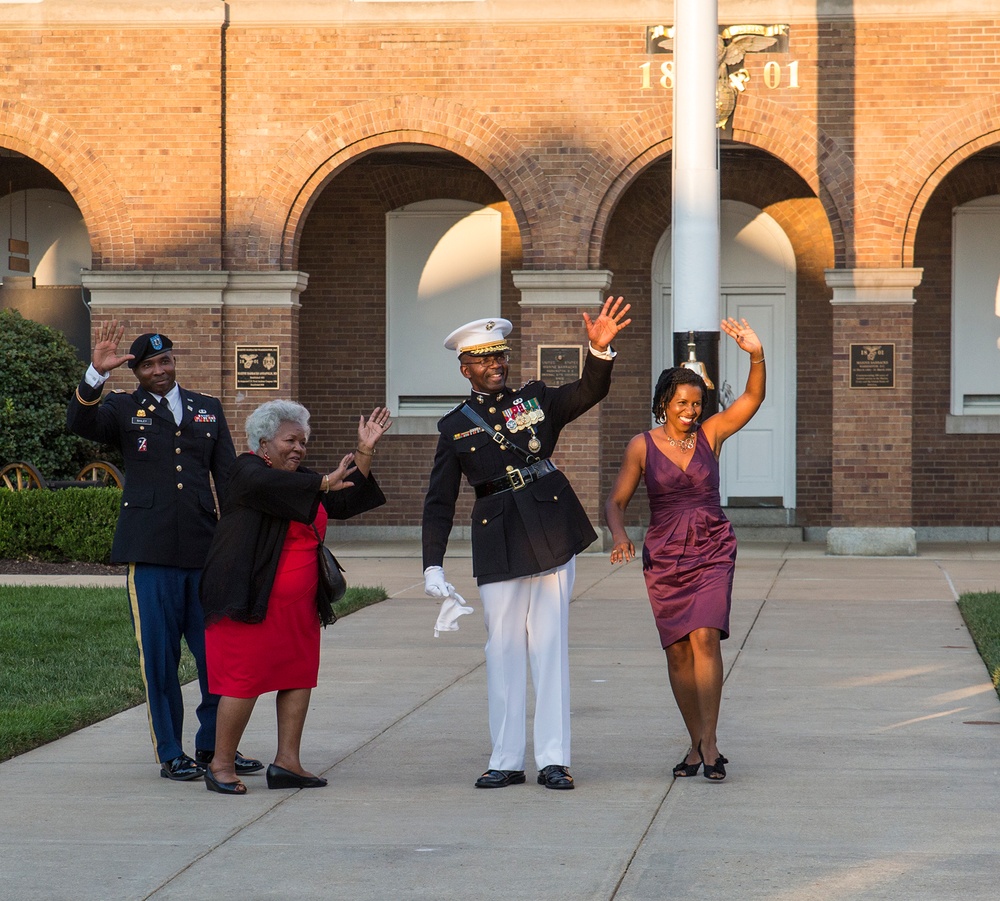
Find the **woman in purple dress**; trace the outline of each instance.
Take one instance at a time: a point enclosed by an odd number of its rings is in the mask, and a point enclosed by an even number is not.
[[[747,322],[730,318],[720,326],[750,357],[750,370],[744,393],[726,409],[699,423],[706,387],[700,376],[688,369],[674,368],[663,371],[654,392],[652,411],[660,427],[632,437],[604,512],[614,543],[610,562],[629,562],[636,552],[625,531],[624,512],[638,485],[644,478],[652,514],[642,553],[643,571],[661,643],[666,652],[670,685],[691,739],[690,749],[673,771],[675,777],[695,776],[703,764],[705,778],[722,782],[728,761],[719,751],[716,732],[724,677],[720,641],[729,637],[729,619],[737,540],[720,504],[718,458],[724,441],[748,423],[764,400],[766,378],[762,344]]]

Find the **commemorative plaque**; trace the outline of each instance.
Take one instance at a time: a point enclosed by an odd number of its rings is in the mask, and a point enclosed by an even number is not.
[[[871,343],[869,344],[850,344],[850,388],[894,388],[894,343],[880,344]]]
[[[238,345],[236,349],[236,361],[235,365],[237,389],[277,389],[279,385],[279,346]]]
[[[556,387],[579,379],[582,371],[582,359],[583,349],[581,345],[572,346],[538,345],[538,378],[550,386]]]

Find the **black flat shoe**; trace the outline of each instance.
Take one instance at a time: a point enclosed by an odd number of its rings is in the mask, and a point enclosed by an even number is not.
[[[487,771],[478,778],[475,784],[475,788],[497,788],[517,784],[523,784],[526,780],[524,771],[519,771],[497,770],[492,769]]]
[[[175,781],[190,781],[204,776],[206,770],[187,755],[182,755],[161,763],[160,776]]]
[[[328,785],[328,780],[322,777],[300,775],[272,763],[266,768],[266,781],[268,789],[280,789],[322,787]]]
[[[720,782],[726,779],[726,773],[724,765],[730,762],[722,755],[716,758],[715,762],[712,766],[706,762],[704,766],[704,777],[710,781],[716,782]]]
[[[673,768],[673,774],[674,778],[693,777],[698,773],[703,761],[701,759],[693,764],[687,764],[687,754],[685,758]]]
[[[207,790],[227,795],[245,795],[247,792],[247,787],[241,781],[231,782],[221,782],[215,777],[210,768],[205,769],[205,784]]]
[[[238,775],[245,775],[257,772],[265,767],[263,762],[256,759],[244,757],[238,749],[235,756],[235,770]],[[195,760],[207,769],[214,756],[214,751],[200,749],[196,751]]]
[[[537,782],[549,789],[566,790],[574,789],[573,777],[569,773],[566,767],[559,765],[548,765],[538,772]]]

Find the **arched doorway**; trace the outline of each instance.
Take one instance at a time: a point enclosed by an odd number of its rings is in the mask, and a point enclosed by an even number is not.
[[[795,260],[791,242],[773,218],[756,207],[737,201],[721,201],[721,273],[722,315],[747,319],[759,334],[767,351],[769,393],[759,413],[747,427],[729,440],[722,461],[722,502],[727,506],[794,509],[795,503],[795,397],[796,393],[795,312]],[[653,263],[653,340],[653,383],[662,369],[672,364],[671,247],[669,227],[659,241]],[[728,389],[736,396],[746,382],[748,360],[725,336],[720,345],[720,400],[724,400]]]

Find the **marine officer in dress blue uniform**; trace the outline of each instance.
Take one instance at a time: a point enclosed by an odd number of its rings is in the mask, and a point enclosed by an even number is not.
[[[114,321],[97,327],[91,363],[68,406],[67,421],[69,429],[85,438],[120,448],[125,464],[125,485],[111,553],[112,563],[128,563],[128,593],[148,706],[150,731],[162,777],[182,782],[202,776],[214,752],[217,697],[208,691],[204,649],[204,626],[198,590],[200,575],[218,517],[211,482],[219,494],[236,454],[220,401],[177,386],[171,340],[163,334],[147,333],[136,338],[125,356],[117,352],[125,330]],[[183,704],[178,672],[183,636],[196,662],[201,690],[195,760],[184,753],[182,741]],[[133,393],[113,392],[101,403],[103,387],[112,370],[126,363],[133,370],[140,385]],[[237,755],[237,771],[247,773],[262,769],[262,762]]]
[[[462,374],[471,383],[471,396],[438,422],[439,439],[425,502],[422,527],[425,594],[446,598],[452,589],[442,567],[463,474],[477,494],[472,514],[473,571],[479,585],[488,637],[486,648],[489,720],[493,749],[488,769],[475,783],[477,788],[496,788],[525,782],[527,666],[531,667],[535,692],[534,751],[539,783],[550,789],[571,789],[568,612],[575,574],[575,556],[598,538],[567,478],[550,459],[562,428],[601,401],[609,392],[614,353],[610,345],[616,334],[631,322],[621,298],[608,298],[596,320],[582,314],[590,344],[580,380],[557,388],[534,380],[513,391],[507,387],[510,322],[504,319],[480,319],[458,328],[445,341],[445,347],[457,353]]]

